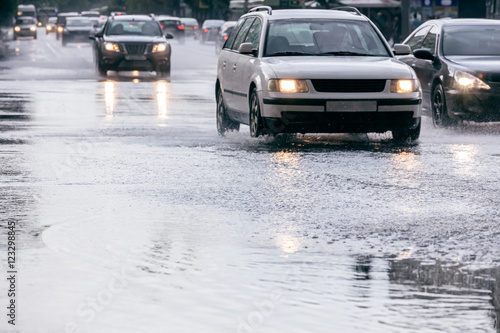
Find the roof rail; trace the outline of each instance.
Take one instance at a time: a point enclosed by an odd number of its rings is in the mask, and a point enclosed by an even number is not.
[[[259,7],[255,7],[249,10],[249,12],[250,12],[267,11],[269,15],[272,15],[272,8],[269,6],[257,6]]]
[[[338,7],[331,8],[334,10],[339,10],[344,11],[351,12],[357,15],[362,15],[362,14],[356,7],[348,6],[342,6]]]

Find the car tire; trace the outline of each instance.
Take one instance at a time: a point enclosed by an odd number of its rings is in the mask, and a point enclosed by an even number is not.
[[[64,39],[63,37],[62,42],[62,46],[66,46],[67,44],[67,43]]]
[[[404,129],[392,130],[392,132],[393,140],[397,142],[403,142],[410,143],[415,141],[419,139],[421,128],[421,121],[419,121],[419,125],[414,128]]]
[[[433,87],[431,95],[431,102],[432,120],[435,127],[446,127],[452,125],[453,121],[449,116],[447,110],[446,101],[444,91],[442,85],[439,83]]]
[[[99,62],[98,60],[96,63],[96,68],[98,75],[105,77],[107,76],[107,69],[104,68]]]
[[[261,116],[261,109],[259,100],[256,88],[253,88],[250,98],[250,114],[249,116],[250,134],[251,137],[258,137],[263,134],[264,127],[263,120]]]
[[[219,136],[223,137],[227,131],[239,131],[240,125],[239,123],[232,120],[228,117],[226,110],[225,103],[224,103],[222,91],[220,87],[218,87],[217,90],[216,100],[217,104],[216,117],[217,129]]]
[[[37,38],[37,35],[36,33],[33,37],[36,41]]]
[[[17,40],[17,36],[15,34],[13,37],[13,40]]]

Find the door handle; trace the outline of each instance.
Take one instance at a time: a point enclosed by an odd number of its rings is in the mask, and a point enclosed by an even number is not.
[[[223,67],[224,70],[226,67],[226,61],[224,61],[223,64],[222,68]]]
[[[236,70],[237,67],[236,64],[233,64],[233,70]]]

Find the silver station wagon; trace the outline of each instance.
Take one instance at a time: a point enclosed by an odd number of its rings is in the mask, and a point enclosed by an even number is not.
[[[411,53],[409,46],[396,44],[393,53],[381,33],[370,20],[354,8],[343,8],[336,10],[272,10],[269,6],[256,7],[241,17],[223,47],[218,60],[216,87],[217,113],[217,128],[220,135],[232,130],[239,130],[240,124],[249,125],[252,138],[264,134],[291,133],[362,133],[391,131],[394,139],[400,141],[418,140],[421,124],[421,88],[415,72],[407,65],[397,60],[394,55],[402,55]]]

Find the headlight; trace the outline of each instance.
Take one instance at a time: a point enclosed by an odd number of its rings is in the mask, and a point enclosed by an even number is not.
[[[14,31],[18,32],[22,30],[21,29],[19,26],[16,26],[14,29]]]
[[[120,52],[120,48],[119,48],[118,44],[114,43],[105,43],[104,45],[104,49],[108,51],[119,52]]]
[[[167,48],[167,47],[166,43],[158,43],[160,44],[155,44],[153,47],[152,51],[153,53],[160,52],[165,52]]]
[[[30,29],[30,31],[36,31],[36,26],[31,26]]]
[[[420,84],[418,80],[412,79],[400,79],[398,80],[391,80],[390,92],[397,93],[408,93],[415,92],[419,91],[420,87]]]
[[[271,91],[282,92],[286,93],[307,92],[309,91],[306,80],[284,79],[271,79],[268,83],[268,90]]]
[[[57,28],[57,30],[60,34],[61,33],[64,31],[64,28],[60,26]]]
[[[46,29],[50,31],[51,29],[52,31],[52,27],[50,26],[46,26]]]
[[[490,86],[485,83],[481,80],[473,75],[470,74],[462,71],[456,71],[454,75],[455,80],[461,88],[476,89],[482,89],[489,90]]]

